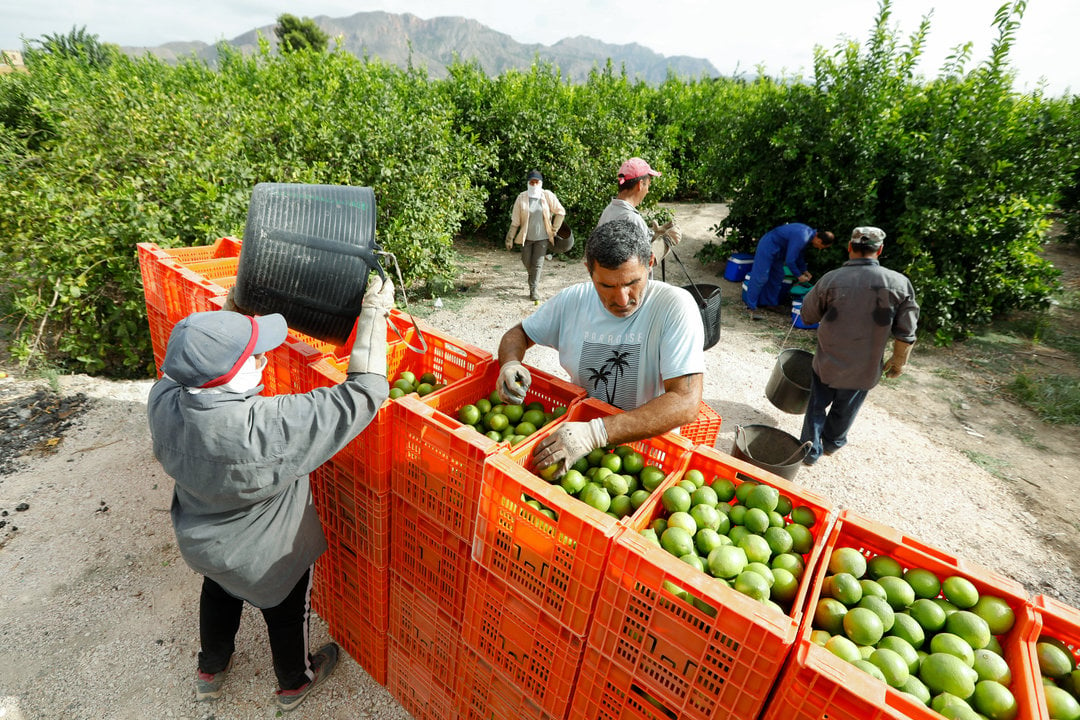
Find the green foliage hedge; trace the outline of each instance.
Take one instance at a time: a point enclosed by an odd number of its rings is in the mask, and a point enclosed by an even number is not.
[[[1043,306],[1055,289],[1055,272],[1038,255],[1054,210],[1075,233],[1080,172],[1080,107],[1074,99],[1012,92],[1007,57],[1024,3],[1005,5],[995,18],[1000,33],[988,59],[968,70],[969,50],[962,47],[931,81],[913,74],[929,21],[904,40],[889,25],[889,2],[882,2],[868,41],[815,52],[813,80],[670,78],[659,86],[644,85],[608,64],[577,85],[548,64],[488,78],[475,63],[455,62],[445,80],[337,51],[273,54],[264,40],[259,53],[246,58],[222,46],[216,70],[193,60],[171,66],[149,57],[133,59],[108,46],[77,52],[86,35],[69,39],[62,54],[45,43],[29,56],[29,73],[0,75],[0,300],[17,359],[119,377],[147,376],[153,365],[134,244],[148,240],[164,246],[202,245],[243,231],[250,189],[260,181],[373,186],[378,204],[378,242],[396,255],[409,285],[443,290],[456,274],[453,238],[464,233],[503,242],[511,205],[530,167],[539,167],[568,210],[569,225],[584,239],[615,190],[614,176],[622,160],[638,154],[662,171],[647,200],[729,201],[731,212],[702,258],[721,260],[777,224],[798,220],[844,235],[857,224],[878,224],[890,234],[883,262],[910,275],[920,295],[924,329],[940,342],[961,338],[1002,311]],[[845,259],[842,247],[813,256],[817,274]]]

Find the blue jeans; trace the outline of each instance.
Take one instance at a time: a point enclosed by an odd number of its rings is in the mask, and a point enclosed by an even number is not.
[[[824,451],[833,452],[844,446],[847,441],[847,435],[867,395],[868,390],[852,390],[832,388],[823,382],[815,371],[812,375],[809,401],[805,415],[801,436],[801,442],[812,441],[813,445],[805,458],[814,463]]]

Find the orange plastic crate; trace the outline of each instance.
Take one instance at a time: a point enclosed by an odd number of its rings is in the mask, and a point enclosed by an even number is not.
[[[814,575],[814,583],[808,596],[799,638],[776,685],[762,720],[819,720],[825,716],[833,720],[941,720],[940,715],[834,655],[809,639],[812,628],[812,610],[821,596],[821,586],[826,576],[829,557],[839,547],[856,547],[868,558],[878,555],[890,555],[905,568],[920,567],[930,570],[943,580],[951,575],[960,575],[971,581],[981,594],[995,595],[1007,601],[1017,618],[1011,631],[999,639],[1012,674],[1011,690],[1019,706],[1018,720],[1035,720],[1039,718],[1030,651],[1025,640],[1033,619],[1026,592],[1020,584],[983,567],[953,556],[902,534],[898,531],[845,510],[841,513],[828,537],[823,555]]]
[[[146,307],[148,323],[150,331],[155,365],[160,376],[160,369],[163,363],[172,326],[168,321],[163,309],[156,308],[147,303]]]
[[[327,622],[330,635],[374,678],[385,685],[387,666],[388,588],[389,582],[388,569],[378,567],[363,558],[332,532],[326,531],[329,549],[316,562],[312,596],[312,609]]]
[[[388,644],[388,675],[387,688],[391,694],[415,720],[447,720],[455,717],[458,700],[453,690],[454,675],[442,676],[420,662],[416,662],[414,657],[391,634]]]
[[[518,684],[492,665],[485,661],[472,649],[463,646],[460,658],[460,668],[455,685],[458,702],[457,716],[461,720],[556,720],[556,718],[546,713],[532,701]]]
[[[532,450],[540,437],[488,458],[478,508],[473,554],[475,560],[579,636],[587,634],[608,553],[613,541],[638,513],[647,512],[648,501],[629,517],[618,520],[590,506],[533,474]],[[683,437],[666,434],[630,444],[645,456],[647,462],[662,468],[669,477],[652,493],[653,499],[658,498],[685,464],[690,447]],[[606,404],[589,398],[566,413],[570,421],[586,420],[619,411]],[[525,503],[531,497],[557,514],[553,520]]]
[[[773,474],[700,444],[692,450],[675,482],[691,469],[701,470],[708,483],[718,477],[739,484],[750,480],[775,487],[795,505],[811,507],[819,519],[814,527],[815,543],[803,559],[807,567],[789,615],[784,615],[716,581],[643,538],[639,532],[665,513],[659,501],[648,503],[631,519],[630,528],[613,543],[595,609],[588,645],[621,671],[613,680],[615,688],[629,689],[621,675],[627,674],[630,683],[682,718],[757,718],[797,636],[804,602],[812,584],[812,571],[823,553],[829,528],[835,517],[831,503]],[[598,680],[589,694],[579,689],[581,713],[596,705],[610,689]],[[671,584],[686,591],[695,599],[691,603],[671,592]],[[641,703],[641,692],[626,695],[627,702]]]
[[[693,422],[679,428],[679,434],[695,445],[705,445],[710,447],[714,445],[722,423],[720,415],[709,405],[704,400],[700,402],[698,418]]]
[[[1039,595],[1031,599],[1030,604],[1033,610],[1030,626],[1025,633],[1025,643],[1031,658],[1035,700],[1039,714],[1035,716],[1040,720],[1049,720],[1050,717],[1041,680],[1041,671],[1039,667],[1035,645],[1039,638],[1045,634],[1062,642],[1070,649],[1075,660],[1080,664],[1080,610],[1049,596]]]
[[[462,622],[471,563],[468,543],[400,497],[391,494],[391,567],[394,572],[408,579],[417,590],[433,600],[439,609],[447,614],[452,621]]]
[[[418,375],[431,371],[449,386],[466,379],[474,372],[491,362],[490,354],[466,344],[456,343],[448,336],[425,328],[427,351],[422,354],[408,348],[417,343],[415,329],[407,328],[404,342],[388,329],[387,369],[389,377],[395,377],[403,371],[410,370]],[[291,340],[269,354],[271,362],[264,374],[267,395],[309,391],[316,387],[335,385],[345,380],[345,362],[339,370],[337,360],[306,343]],[[334,457],[336,463],[352,472],[357,483],[378,492],[388,492],[391,486],[392,440],[395,431],[390,408],[396,401],[387,399],[366,428]]]
[[[574,701],[566,720],[674,720],[680,717],[677,707],[671,707],[650,694],[636,676],[590,646],[586,646],[575,692]],[[716,720],[723,720],[726,716],[719,713]]]
[[[165,293],[163,283],[163,279],[166,269],[164,261],[170,258],[153,243],[137,243],[137,253],[144,293],[144,298],[148,308],[152,307],[156,310],[164,313],[165,307]]]
[[[311,485],[314,501],[323,526],[359,555],[379,568],[385,568],[389,566],[390,512],[390,491],[376,492],[356,480],[355,474],[332,459],[315,470],[311,477]]]
[[[390,576],[390,587],[389,634],[398,645],[410,664],[425,668],[445,683],[451,683],[457,672],[458,657],[462,641],[462,620],[454,618],[439,606],[436,601],[419,591],[396,571],[391,571]]]
[[[574,684],[585,644],[584,636],[576,634],[529,602],[518,593],[482,567],[474,564],[470,571],[467,610],[463,627],[465,645],[486,662],[504,673],[542,710],[555,717],[564,717],[571,701]]]

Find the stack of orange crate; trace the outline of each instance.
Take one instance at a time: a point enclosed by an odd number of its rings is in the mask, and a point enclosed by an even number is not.
[[[517,716],[564,718],[573,699],[596,599],[609,551],[620,534],[676,480],[691,450],[688,440],[670,433],[630,444],[645,457],[647,463],[661,468],[667,477],[635,513],[618,520],[561,491],[533,473],[532,455],[536,445],[553,430],[545,430],[516,448],[492,456],[485,467],[477,518],[463,632],[462,669],[457,689],[463,718],[494,718],[503,706],[530,710]],[[586,421],[621,411],[590,397],[569,410],[565,422]],[[531,498],[552,511],[553,518],[526,503]],[[497,696],[489,689],[495,684],[502,690]]]
[[[821,596],[831,554],[838,548],[855,547],[868,559],[878,555],[886,555],[896,559],[905,570],[918,567],[930,570],[941,579],[956,575],[971,581],[982,595],[994,595],[1006,601],[1015,614],[1015,623],[1008,633],[998,639],[1012,674],[1010,688],[1018,704],[1017,720],[1039,720],[1035,690],[1038,680],[1032,675],[1034,642],[1029,642],[1033,622],[1031,606],[1023,586],[988,569],[963,560],[904,535],[892,528],[845,510],[840,514],[827,538],[825,550],[816,570],[797,641],[775,686],[762,720],[818,720],[826,716],[832,720],[940,720],[941,716],[911,696],[900,692],[811,641],[813,610]]]
[[[662,720],[666,718],[754,720],[759,714],[796,638],[814,568],[819,561],[835,514],[830,502],[782,478],[709,447],[696,446],[675,481],[691,469],[701,470],[707,484],[718,478],[738,484],[751,481],[775,487],[796,506],[806,505],[816,514],[813,548],[803,556],[806,570],[788,616],[722,584],[646,540],[639,533],[665,512],[659,503],[652,504],[645,513],[635,516],[630,526],[614,543],[604,572],[570,718]],[[689,593],[692,602],[672,591],[674,587]]]
[[[412,607],[413,613],[393,613],[390,622],[389,690],[415,718],[446,717],[442,709],[457,706],[454,681],[465,670],[458,665],[472,561],[470,557],[479,495],[486,459],[508,448],[507,442],[497,442],[456,420],[459,407],[489,396],[494,389],[500,366],[494,361],[461,382],[443,388],[424,397],[407,396],[394,403],[392,488],[390,604],[392,608]],[[584,397],[585,391],[540,370],[530,368],[533,382],[524,402],[540,401],[548,410],[558,406],[572,407]]]
[[[396,514],[391,489],[391,468],[394,463],[392,439],[395,434],[393,408],[399,401],[418,398],[414,393],[406,398],[385,401],[370,425],[314,475],[313,492],[331,548],[323,571],[317,571],[313,607],[329,623],[333,637],[381,684],[389,683],[391,614],[391,518]],[[431,371],[447,388],[470,378],[491,364],[491,354],[449,337],[420,322],[415,327],[395,310],[390,321],[402,334],[401,339],[389,342],[387,363],[389,379],[408,371],[421,375]],[[333,382],[343,381],[348,359],[329,355],[325,361],[332,367],[327,371]],[[353,583],[343,582],[347,577],[354,577]],[[348,517],[351,507],[357,511]]]

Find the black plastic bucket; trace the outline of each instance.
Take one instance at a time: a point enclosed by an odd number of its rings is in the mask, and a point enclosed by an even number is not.
[[[808,405],[813,371],[813,354],[802,349],[790,348],[782,351],[778,356],[766,387],[766,395],[772,404],[783,412],[798,414],[804,413]]]
[[[703,349],[707,350],[714,346],[719,340],[721,331],[721,315],[722,293],[720,286],[708,284],[694,284],[683,286],[694,298],[699,308],[703,323],[705,332]]]
[[[793,480],[802,462],[812,445],[809,441],[802,443],[795,437],[781,430],[769,426],[752,424],[745,426],[737,426],[732,456],[750,463],[789,480]]]
[[[369,273],[372,269],[385,276],[375,253],[380,249],[375,241],[376,205],[374,191],[368,187],[273,183],[258,183],[253,190],[238,264],[234,299],[238,306],[253,314],[281,313],[291,328],[325,341],[343,343],[349,338],[360,311]]]

